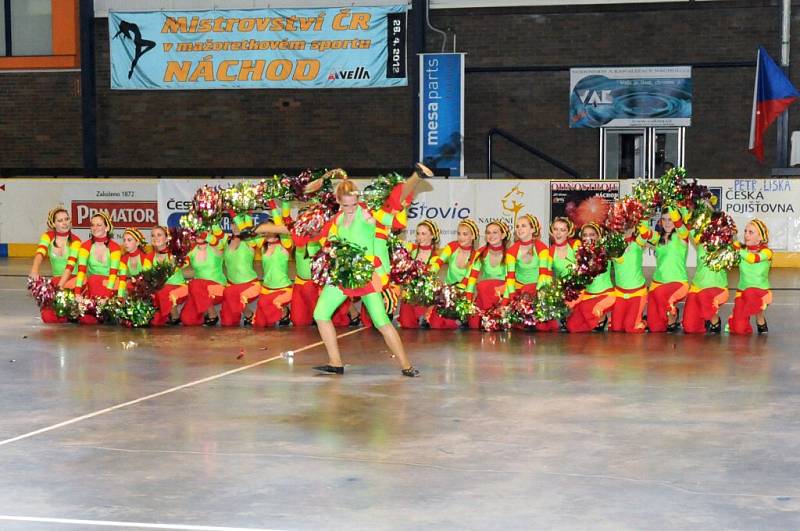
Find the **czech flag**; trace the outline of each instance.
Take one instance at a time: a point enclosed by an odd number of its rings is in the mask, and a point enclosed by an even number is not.
[[[800,92],[794,87],[781,68],[776,64],[763,47],[759,47],[757,58],[757,67],[754,91],[752,111],[749,149],[762,163],[764,159],[763,136],[766,130],[789,105],[800,96]]]

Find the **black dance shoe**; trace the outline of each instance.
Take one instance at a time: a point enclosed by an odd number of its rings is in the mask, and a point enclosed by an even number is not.
[[[167,322],[167,325],[172,326],[176,326],[181,324],[180,316],[175,318],[170,317]]]
[[[362,325],[362,323],[360,315],[356,315],[355,317],[350,317],[349,320],[348,326],[351,327],[357,327]]]
[[[313,369],[322,372],[341,375],[344,371],[344,367],[342,366],[322,365],[324,366],[319,366],[313,367]]]
[[[768,334],[768,326],[766,320],[765,321],[762,325],[757,323],[757,331],[758,335]]]
[[[254,319],[254,314],[249,316],[244,316],[242,320],[242,326],[244,327],[248,327],[252,326]]]
[[[593,330],[595,332],[604,332],[607,325],[608,317],[607,319],[607,315],[603,320],[603,321],[598,324]]]
[[[429,178],[434,177],[434,172],[424,164],[417,162],[414,168],[416,172],[420,178]]]
[[[206,315],[204,321],[204,326],[213,326],[217,325],[219,321],[219,317],[210,318],[210,317]]]
[[[401,370],[402,375],[408,377],[416,377],[420,375],[420,371],[412,366],[409,367],[409,368]]]
[[[707,333],[713,335],[717,335],[721,334],[722,326],[721,319],[718,319],[717,323],[715,325],[710,321],[706,321],[706,327]]]
[[[421,329],[430,329],[431,327],[430,323],[424,318],[422,318],[419,325]]]

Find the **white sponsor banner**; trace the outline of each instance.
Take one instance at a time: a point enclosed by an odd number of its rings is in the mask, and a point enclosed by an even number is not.
[[[776,251],[800,251],[800,180],[785,179],[700,179],[699,183],[706,186],[718,197],[720,209],[731,215],[735,222],[739,231],[739,238],[742,238],[745,225],[752,219],[757,218],[765,222],[770,232],[769,246]],[[635,181],[621,181],[621,195],[630,194]]]
[[[425,219],[431,219],[439,225],[443,244],[455,239],[458,223],[463,219],[472,217],[481,227],[492,220],[503,219],[512,229],[517,217],[529,213],[537,216],[546,228],[549,217],[549,181],[493,180],[437,180],[430,181],[433,186],[433,191],[420,194],[408,209],[408,218],[409,224],[407,237],[413,241],[417,223]]]
[[[8,179],[4,180],[5,189],[0,189],[0,243],[29,244],[37,243],[41,233],[46,230],[46,217],[49,210],[60,204],[69,210],[80,238],[87,238],[89,217],[97,210],[109,210],[117,228],[114,236],[119,238],[126,225],[147,228],[157,223],[175,225],[180,215],[188,210],[194,193],[201,185],[227,186],[245,179]],[[550,180],[451,180],[435,179],[430,181],[434,191],[420,194],[408,210],[409,227],[406,236],[413,241],[417,223],[427,218],[434,220],[441,227],[443,244],[455,239],[458,221],[470,217],[482,226],[494,219],[504,219],[511,227],[519,216],[528,213],[540,218],[545,242],[550,216]],[[731,214],[739,228],[740,237],[747,222],[755,217],[764,220],[770,231],[770,247],[777,251],[800,252],[800,181],[788,179],[709,179],[700,181],[719,197],[721,208]],[[620,195],[630,194],[634,181],[620,181]],[[362,189],[369,181],[358,181]],[[652,265],[652,255],[644,263]],[[695,264],[692,254],[688,264]]]
[[[234,178],[215,179],[209,178],[195,178],[191,179],[160,179],[158,190],[159,224],[169,227],[178,227],[180,217],[188,212],[191,206],[193,197],[199,188],[205,185],[213,187],[225,188],[240,182],[258,182],[254,179]],[[230,217],[226,214],[221,221],[221,225],[224,231],[230,232]],[[265,220],[266,215],[260,215],[256,217],[260,220]]]
[[[72,182],[62,187],[61,202],[70,213],[74,232],[83,240],[89,237],[91,217],[98,212],[105,211],[110,215],[114,228],[114,237],[119,242],[125,229],[131,227],[148,230],[158,224],[158,212],[157,191],[160,182],[156,179],[137,179],[119,180],[97,179],[81,179]]]
[[[33,179],[3,179],[4,189],[0,191],[0,243],[38,243],[40,235],[47,230],[46,220],[49,210],[59,204],[62,200],[62,188],[67,180]]]

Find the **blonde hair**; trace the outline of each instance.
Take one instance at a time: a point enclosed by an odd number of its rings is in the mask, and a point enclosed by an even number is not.
[[[559,216],[554,218],[550,225],[549,231],[551,236],[553,236],[553,228],[556,222],[560,222],[564,223],[567,227],[568,231],[567,238],[573,237],[575,228],[573,222],[567,217]]]
[[[769,231],[766,225],[762,220],[758,219],[753,219],[748,222],[754,225],[761,238],[763,244],[767,244],[769,240]]]
[[[342,198],[347,195],[358,196],[360,192],[355,182],[349,179],[345,178],[338,185],[336,189],[336,194],[337,200],[341,203]]]

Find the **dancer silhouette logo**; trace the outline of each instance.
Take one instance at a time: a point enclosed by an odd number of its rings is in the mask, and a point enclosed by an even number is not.
[[[118,31],[111,40],[121,37],[123,41],[127,38],[133,42],[134,46],[134,54],[131,60],[131,66],[128,75],[128,79],[131,79],[134,71],[138,62],[143,55],[154,48],[156,44],[154,41],[143,39],[138,25],[123,20],[119,22]]]

